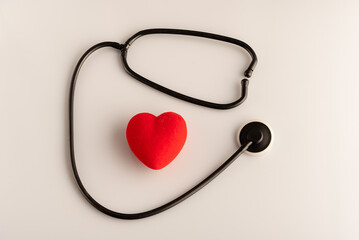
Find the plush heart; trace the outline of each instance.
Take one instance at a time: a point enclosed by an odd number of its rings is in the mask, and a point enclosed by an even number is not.
[[[148,113],[141,113],[136,115],[129,121],[126,132],[127,141],[132,151],[140,161],[150,168],[156,170],[161,169],[168,165],[178,155],[185,143],[187,135],[187,128],[184,119],[179,115],[173,112],[166,112],[157,117]]]

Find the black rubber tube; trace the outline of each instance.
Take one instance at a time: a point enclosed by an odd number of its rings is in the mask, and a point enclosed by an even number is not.
[[[193,104],[215,109],[224,110],[230,109],[238,106],[243,103],[246,99],[248,95],[248,90],[249,80],[245,78],[241,80],[241,96],[236,100],[232,102],[228,103],[216,103],[203,100],[186,95],[175,91],[165,87],[150,80],[144,77],[133,70],[129,65],[127,61],[127,52],[133,42],[139,38],[143,36],[155,34],[182,35],[204,38],[220,41],[235,45],[244,49],[245,49],[250,56],[251,57],[251,61],[244,73],[244,77],[250,78],[253,72],[258,60],[256,55],[254,51],[249,45],[244,42],[240,40],[225,36],[204,32],[190,30],[174,29],[158,28],[156,29],[149,29],[143,30],[138,32],[132,36],[125,42],[121,51],[122,53],[122,59],[123,65],[128,74],[135,78],[137,80],[148,86],[171,96]]]
[[[73,73],[70,87],[69,106],[69,141],[71,165],[75,179],[81,191],[90,204],[103,213],[115,218],[130,220],[144,218],[160,213],[180,203],[204,187],[221,173],[243,153],[253,142],[249,142],[243,145],[234,153],[219,167],[207,177],[199,183],[189,190],[173,200],[161,206],[144,212],[136,213],[122,213],[111,210],[105,207],[94,199],[86,189],[80,178],[76,165],[74,131],[74,113],[75,91],[78,76],[81,68],[86,59],[96,50],[106,47],[111,47],[119,50],[123,50],[123,45],[115,42],[103,42],[93,46],[85,52],[78,62]]]

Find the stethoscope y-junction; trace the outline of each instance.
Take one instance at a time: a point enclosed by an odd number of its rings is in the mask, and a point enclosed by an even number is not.
[[[95,45],[86,51],[79,60],[72,75],[70,90],[69,107],[69,139],[71,163],[74,175],[80,189],[88,201],[98,210],[112,217],[123,219],[138,219],[148,217],[164,211],[176,205],[194,194],[201,189],[220,174],[244,152],[258,153],[267,149],[271,143],[272,135],[268,126],[258,121],[251,122],[245,125],[239,132],[237,139],[240,146],[223,164],[207,177],[189,190],[173,200],[159,207],[144,212],[136,213],[122,213],[111,210],[105,207],[94,199],[86,189],[82,182],[77,169],[75,157],[74,120],[74,113],[75,91],[77,81],[80,70],[86,59],[94,52],[99,49],[106,47],[110,47],[120,51],[124,68],[130,75],[139,81],[157,90],[190,103],[214,109],[230,109],[236,107],[244,102],[247,97],[249,80],[257,63],[257,58],[255,53],[251,47],[244,42],[237,39],[210,33],[196,31],[175,29],[149,29],[138,32],[131,37],[123,44],[115,42],[102,42]],[[144,77],[132,70],[127,61],[127,53],[132,43],[137,39],[143,36],[152,34],[167,34],[184,35],[211,39],[225,42],[236,45],[246,50],[251,57],[251,61],[244,73],[244,77],[241,82],[242,86],[241,95],[238,99],[232,102],[224,104],[211,102],[191,97],[164,87]]]

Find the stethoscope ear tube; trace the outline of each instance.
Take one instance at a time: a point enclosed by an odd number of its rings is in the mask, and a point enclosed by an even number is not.
[[[121,50],[123,66],[128,73],[130,75],[137,80],[155,89],[171,96],[193,104],[194,104],[210,108],[224,110],[233,108],[238,106],[243,103],[246,99],[248,94],[248,89],[249,81],[246,79],[251,77],[257,63],[257,57],[255,52],[249,45],[244,42],[240,40],[220,35],[209,33],[197,31],[177,29],[165,29],[160,28],[158,29],[151,29],[143,30],[135,34],[128,39],[124,44]],[[152,34],[163,34],[182,35],[198,37],[216,40],[228,43],[233,44],[246,50],[250,57],[251,57],[251,61],[247,69],[245,70],[244,75],[246,78],[243,78],[241,82],[241,96],[236,100],[232,102],[223,104],[221,103],[216,103],[203,100],[188,96],[165,87],[158,84],[150,80],[135,72],[129,65],[127,61],[127,53],[132,43],[139,38],[146,35],[150,35]]]

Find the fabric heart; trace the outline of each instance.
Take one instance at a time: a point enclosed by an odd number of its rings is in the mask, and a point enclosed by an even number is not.
[[[185,143],[187,136],[187,129],[185,121],[180,115],[173,112],[166,112],[157,117],[148,113],[141,113],[134,116],[128,123],[126,131],[126,135],[129,146],[138,159],[148,167],[156,170],[161,169],[168,165],[178,155]]]

